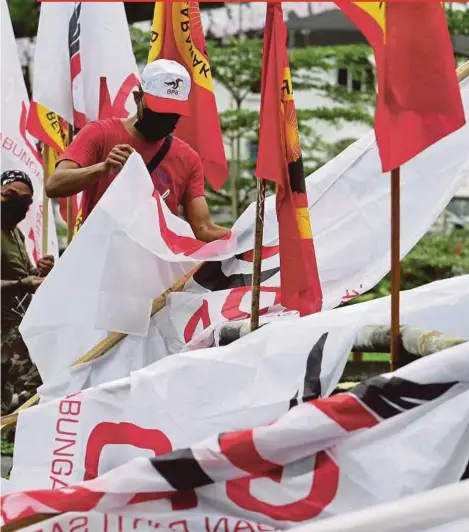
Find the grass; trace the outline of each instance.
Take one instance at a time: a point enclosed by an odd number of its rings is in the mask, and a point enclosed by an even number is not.
[[[363,361],[366,362],[386,362],[390,360],[390,355],[386,353],[363,353]],[[353,356],[352,353],[349,357],[349,361],[351,361]]]

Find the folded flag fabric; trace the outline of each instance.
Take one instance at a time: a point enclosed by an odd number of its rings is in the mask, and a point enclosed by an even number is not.
[[[273,423],[249,429],[221,433],[190,447],[173,451],[163,433],[146,434],[145,446],[152,440],[154,456],[137,458],[100,476],[98,469],[99,458],[109,436],[108,431],[96,436],[96,443],[87,450],[88,467],[84,482],[61,490],[42,490],[8,494],[2,498],[2,518],[5,525],[42,514],[93,511],[144,515],[163,526],[175,521],[185,521],[189,530],[204,531],[207,516],[239,520],[274,527],[289,528],[295,524],[342,513],[459,480],[466,466],[469,449],[469,369],[467,362],[469,344],[465,343],[417,361],[395,372],[372,378],[358,385],[349,393],[338,394],[329,398],[310,399],[306,396],[303,403],[295,406]],[[138,446],[142,435],[125,431],[126,440]]]

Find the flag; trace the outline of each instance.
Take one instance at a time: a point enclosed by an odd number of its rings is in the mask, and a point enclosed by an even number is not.
[[[138,71],[132,48],[129,30],[123,2],[106,3],[98,2],[53,2],[41,4],[34,60],[33,92],[35,102],[55,113],[76,129],[81,127],[87,122],[98,119],[101,78],[105,78],[108,85],[113,108],[119,108],[119,116],[127,116],[136,110],[131,90],[138,84]]]
[[[288,529],[297,525],[367,507],[458,481],[464,472],[469,451],[469,344],[465,343],[426,357],[394,372],[370,378],[354,387],[349,393],[340,393],[328,398],[303,396],[300,404],[294,403],[274,419],[260,424],[237,421],[238,430],[217,431],[187,446],[178,446],[166,435],[164,427],[168,416],[152,402],[152,415],[143,413],[139,427],[123,422],[104,424],[90,437],[84,456],[84,482],[68,485],[67,475],[81,456],[72,451],[81,420],[93,413],[81,404],[80,396],[64,398],[55,409],[57,431],[74,436],[57,440],[57,464],[51,467],[67,482],[66,489],[27,490],[2,496],[2,519],[7,525],[42,514],[54,515],[69,512],[91,512],[138,515],[164,528],[173,528],[175,522],[184,523],[187,531],[202,532],[221,520],[244,523],[245,530]],[[100,475],[112,449],[135,447],[136,457]],[[166,380],[165,395],[175,391],[171,405],[177,409],[181,396],[179,382]],[[181,429],[188,418],[182,409],[177,419]],[[157,417],[157,429],[147,429]],[[263,372],[257,371],[257,382],[262,382]],[[161,399],[160,386],[154,394]],[[286,346],[284,355],[292,354]]]
[[[397,168],[437,141],[464,125],[465,119],[455,69],[455,63],[443,6],[441,2],[351,2],[340,0],[336,3],[365,36],[374,50],[376,61],[378,88],[375,121],[375,131],[384,173]]]
[[[27,121],[27,129],[35,138],[52,148],[56,152],[63,153],[67,145],[67,137],[68,125],[54,112],[37,103],[33,100],[30,106]]]
[[[162,205],[164,219],[158,217],[151,179],[142,161],[137,156],[130,159],[96,207],[97,214],[88,220],[36,295],[23,320],[21,333],[45,383],[56,377],[103,338],[107,331],[123,331],[139,337],[149,335],[145,350],[147,364],[163,353],[176,353],[208,327],[230,320],[249,318],[251,309],[252,249],[254,238],[255,205],[251,204],[231,229],[236,241],[218,243],[219,248],[202,247],[194,256],[178,253],[163,238],[163,225],[180,237],[194,236],[187,222],[173,215]],[[324,297],[323,310],[329,310],[371,289],[390,271],[389,182],[378,178],[382,173],[374,136],[371,132],[306,179],[310,216],[316,229],[315,242],[320,264]],[[405,256],[428,230],[463,183],[468,163],[466,149],[469,144],[469,124],[409,161],[402,182],[402,210],[401,259]],[[296,316],[295,312],[288,312],[280,305],[279,238],[274,196],[266,199],[260,307],[263,317],[271,314]],[[151,301],[202,261],[206,262],[185,286],[184,292],[168,297],[166,309],[149,320]],[[120,370],[112,361],[120,352],[118,347],[112,356],[90,366],[96,368],[100,383],[126,374],[138,367],[141,361],[128,356]],[[165,339],[163,348],[155,350],[150,339],[155,335]],[[469,79],[461,84],[466,108],[469,104]],[[86,269],[81,259],[87,256]]]
[[[2,102],[1,125],[1,171],[16,169],[26,172],[32,180],[34,189],[33,202],[25,218],[19,225],[25,237],[26,248],[33,262],[42,256],[43,177],[42,158],[35,144],[35,140],[29,134],[27,127],[27,120],[30,104],[25,85],[12,25],[6,1],[2,0],[1,4],[2,14]],[[48,253],[57,256],[58,250],[57,237],[52,207],[49,203],[48,230],[48,242],[47,247]]]
[[[112,4],[71,2],[41,5],[34,62],[33,97],[34,101],[28,116],[28,130],[37,138],[55,150],[54,164],[66,148],[67,122],[74,125],[75,130],[80,129],[87,121],[111,117],[126,117],[136,109],[131,95],[132,90],[138,83],[137,68],[133,53],[123,3]],[[81,193],[69,199],[59,198],[60,213],[64,223],[68,223],[68,201],[72,202],[72,221],[75,235],[81,225]],[[107,97],[107,111],[103,113],[101,99]],[[97,47],[101,53],[96,54]]]
[[[30,107],[27,120],[27,129],[36,138],[43,143],[43,149],[49,151],[48,160],[47,176],[51,176],[55,169],[60,157],[64,152],[69,142],[68,136],[69,134],[67,123],[59,117],[56,113],[33,101]],[[71,221],[75,229],[74,232],[77,232],[81,224],[81,209],[80,205],[82,193],[78,193],[70,198],[59,198],[58,201],[60,214],[64,223],[68,224],[68,202],[72,201]]]
[[[277,187],[276,201],[279,229],[281,292],[281,304],[287,308],[299,310],[301,315],[320,311],[322,306],[322,293],[316,260],[308,208],[308,203],[291,77],[289,68],[287,50],[287,32],[280,3],[269,3],[267,7],[267,15],[264,33],[264,49],[263,53],[261,107],[258,158],[256,172],[258,178],[274,182]]]
[[[186,142],[200,155],[204,168],[205,176],[213,188],[217,191],[229,176],[213,86],[212,75],[206,48],[198,2],[156,2],[151,32],[151,39],[148,63],[161,58],[173,60],[185,66],[191,75],[192,85],[189,99],[190,105],[190,116],[180,118],[175,131],[176,136]]]

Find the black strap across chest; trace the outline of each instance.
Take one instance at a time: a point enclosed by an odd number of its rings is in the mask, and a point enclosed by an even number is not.
[[[160,148],[146,166],[150,176],[152,173],[159,165],[163,160],[169,151],[171,147],[173,140],[173,136],[169,135],[165,137],[165,138]]]

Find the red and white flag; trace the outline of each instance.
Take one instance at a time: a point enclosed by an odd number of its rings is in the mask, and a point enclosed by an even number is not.
[[[42,158],[38,151],[34,138],[27,131],[27,120],[30,103],[25,85],[12,25],[6,0],[2,0],[1,4],[2,14],[2,47],[2,83],[1,142],[1,171],[15,169],[25,171],[32,180],[34,190],[33,202],[24,221],[18,224],[25,236],[27,249],[33,261],[42,256],[42,215],[43,193],[43,179]],[[48,240],[47,253],[58,256],[58,244],[52,205],[49,203],[48,232]]]
[[[99,113],[100,81],[103,76],[106,80],[112,103],[128,114],[134,112],[135,106],[131,92],[138,82],[138,71],[132,49],[129,31],[123,3],[119,2],[106,3],[98,2],[44,2],[41,7],[34,59],[34,79],[33,86],[35,102],[54,112],[76,128],[81,128],[86,122],[98,119]]]
[[[327,398],[311,399],[304,395],[302,404],[292,403],[287,413],[266,425],[215,434],[199,443],[172,451],[171,442],[162,431],[126,426],[105,426],[93,435],[86,452],[85,481],[63,489],[27,491],[5,495],[2,499],[2,524],[20,524],[22,520],[48,514],[52,516],[70,512],[91,512],[130,515],[151,521],[154,527],[171,528],[176,521],[192,532],[201,532],[221,522],[232,525],[242,522],[247,530],[287,529],[296,525],[366,507],[459,480],[466,468],[469,448],[469,389],[468,344],[462,344],[413,363],[397,371],[368,379],[350,391]],[[148,449],[150,456],[141,456],[103,474],[99,473],[100,460],[106,445],[126,444]],[[62,410],[64,428],[69,418],[81,409],[78,396],[63,399]],[[63,470],[68,459],[59,459]],[[72,448],[66,442],[61,451]]]
[[[72,124],[77,131],[89,121],[112,116],[126,117],[136,109],[131,93],[138,82],[138,72],[133,52],[123,3],[56,2],[42,4],[40,14],[34,59],[33,102],[28,118],[28,130],[58,154],[64,151],[66,144],[64,122]],[[80,194],[72,197],[72,221],[76,227],[81,225]],[[67,221],[67,200],[60,199],[60,210],[63,220]]]

